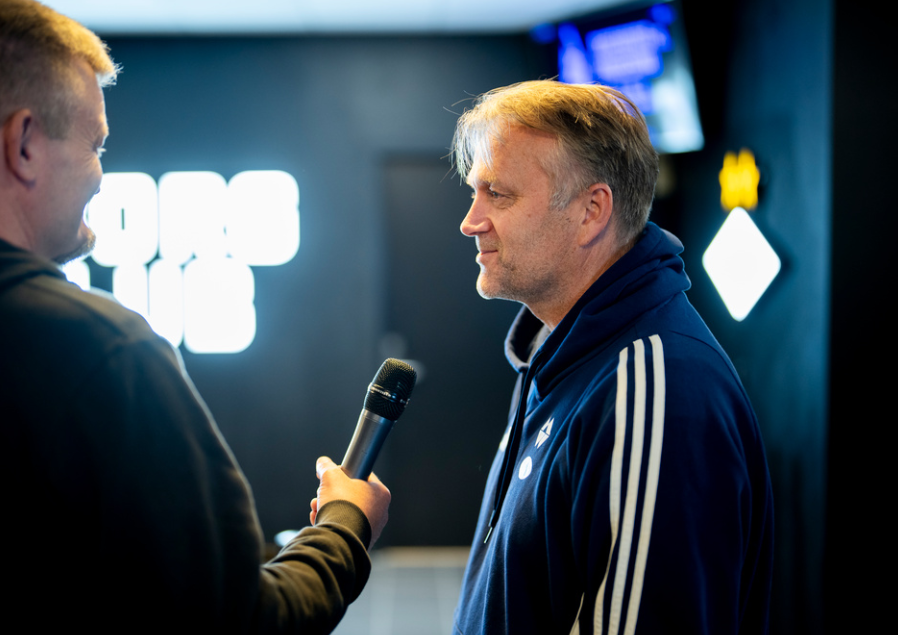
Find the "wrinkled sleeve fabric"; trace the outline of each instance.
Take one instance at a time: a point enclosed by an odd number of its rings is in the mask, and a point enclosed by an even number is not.
[[[320,509],[315,527],[306,528],[273,559],[262,568],[258,600],[256,608],[260,624],[256,631],[274,633],[289,632],[328,633],[336,626],[350,602],[354,601],[361,592],[368,578],[370,565],[365,546],[370,541],[371,531],[367,519],[358,507],[347,501],[332,501]]]

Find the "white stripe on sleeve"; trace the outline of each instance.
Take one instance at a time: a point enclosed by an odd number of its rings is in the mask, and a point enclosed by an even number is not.
[[[652,345],[652,361],[654,380],[654,391],[649,461],[647,469],[646,484],[642,519],[635,563],[635,567],[624,635],[634,635],[637,621],[647,559],[659,479],[664,427],[666,383],[662,342],[658,335],[654,335],[649,338]]]
[[[615,438],[612,454],[610,477],[609,511],[612,551],[616,542],[620,515],[620,486],[622,475],[622,455],[626,432],[627,406],[627,388],[628,378],[627,374],[628,348],[624,348],[619,355],[619,362],[617,368],[617,388],[615,410]],[[594,611],[594,634],[603,635],[603,599],[611,562],[610,556],[606,565],[606,571],[599,589]]]
[[[621,351],[617,370],[617,385],[615,421],[615,442],[612,450],[609,499],[611,539],[611,554],[616,548],[618,553],[612,589],[610,614],[607,635],[618,635],[622,621],[623,603],[628,584],[627,575],[633,546],[636,513],[640,503],[638,494],[642,465],[649,380],[647,376],[645,342],[637,339],[633,344],[634,354],[632,425],[626,498],[621,520],[621,494],[623,457],[628,417],[628,348]],[[663,347],[659,335],[651,336],[653,400],[651,406],[651,433],[645,492],[642,502],[642,518],[637,539],[634,572],[630,585],[630,594],[623,635],[633,635],[635,631],[643,586],[659,479],[663,437],[665,402],[665,381]],[[604,596],[610,572],[611,555],[610,553],[604,577],[597,594],[594,612],[594,634],[603,635]]]
[[[632,439],[630,446],[630,459],[623,519],[618,550],[618,557],[611,602],[611,612],[609,619],[608,635],[617,635],[620,625],[624,594],[626,590],[627,574],[634,531],[644,437],[646,388],[644,341],[638,339],[634,344],[634,394]]]
[[[581,595],[580,605],[577,612],[571,631],[569,635],[580,635],[579,623],[579,619],[583,606],[585,598],[585,594]]]

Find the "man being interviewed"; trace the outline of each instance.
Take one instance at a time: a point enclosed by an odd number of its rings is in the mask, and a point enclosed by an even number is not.
[[[473,203],[460,228],[477,243],[478,291],[483,297],[513,300],[524,304],[505,341],[506,356],[519,375],[507,427],[489,475],[455,619],[457,634],[755,633],[767,630],[772,563],[773,510],[770,480],[757,420],[733,365],[686,298],[690,284],[679,256],[683,247],[675,237],[647,221],[659,166],[642,114],[624,95],[607,87],[536,80],[490,91],[459,119],[453,145],[457,169],[474,191]]]

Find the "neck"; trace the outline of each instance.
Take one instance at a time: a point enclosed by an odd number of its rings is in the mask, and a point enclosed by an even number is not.
[[[551,330],[555,329],[580,299],[605,272],[631,248],[632,244],[628,243],[608,245],[600,243],[595,245],[584,253],[584,257],[577,266],[572,267],[566,284],[559,288],[558,292],[544,302],[527,304],[529,310]]]
[[[7,209],[0,209],[0,239],[16,247],[30,251],[33,250],[29,228],[26,223],[22,222],[22,216],[11,212]]]

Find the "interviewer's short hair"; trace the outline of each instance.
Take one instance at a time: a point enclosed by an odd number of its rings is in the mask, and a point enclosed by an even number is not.
[[[658,155],[652,146],[644,117],[630,100],[618,91],[601,85],[572,85],[550,80],[524,82],[492,90],[478,97],[473,108],[464,112],[458,121],[453,141],[453,151],[457,172],[465,179],[476,157],[491,167],[491,145],[494,140],[502,144],[510,127],[520,126],[555,135],[557,142],[556,151],[541,162],[554,184],[553,209],[563,209],[593,183],[605,183],[612,189],[618,236],[622,241],[633,241],[643,229],[648,219],[659,169]]]
[[[73,115],[73,60],[80,59],[86,61],[96,74],[102,87],[114,82],[118,69],[109,56],[107,47],[94,33],[75,21],[33,0],[0,0],[0,126],[17,110],[28,108],[36,113],[46,133],[52,138],[64,138],[69,132]]]

